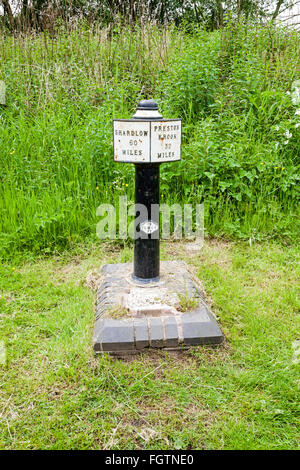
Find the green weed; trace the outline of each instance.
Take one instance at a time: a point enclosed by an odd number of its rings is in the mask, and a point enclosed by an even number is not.
[[[277,238],[292,241],[299,238],[299,188],[300,122],[297,81],[299,77],[299,34],[265,27],[239,23],[211,33],[197,29],[188,32],[170,26],[164,29],[149,25],[128,29],[115,24],[113,30],[79,27],[70,31],[61,27],[56,35],[48,34],[11,36],[0,32],[0,79],[5,81],[7,89],[6,107],[0,107],[0,255],[4,260],[21,252],[52,253],[71,247],[83,240],[96,240],[96,209],[102,203],[109,202],[117,205],[118,197],[125,194],[133,202],[134,188],[134,165],[118,165],[113,162],[112,147],[112,119],[131,117],[140,98],[155,97],[165,117],[181,117],[183,121],[182,161],[161,166],[161,201],[167,203],[205,203],[205,225],[207,234],[250,240]]]

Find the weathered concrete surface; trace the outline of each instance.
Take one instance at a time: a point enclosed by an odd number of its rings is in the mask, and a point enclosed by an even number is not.
[[[107,318],[99,323],[98,332],[98,337],[102,339],[94,346],[97,346],[97,351],[112,351],[133,350],[135,346],[134,335],[134,330],[133,321],[128,321]]]
[[[105,265],[102,269],[103,281],[98,289],[97,298],[97,310],[93,341],[95,352],[126,353],[138,352],[152,348],[179,349],[201,344],[215,344],[223,342],[223,335],[214,316],[210,311],[201,295],[200,291],[192,279],[184,262],[177,261],[161,262],[161,274],[159,283],[138,285],[131,279],[132,267],[131,263]],[[187,312],[182,312],[181,296],[190,300],[194,308]]]
[[[138,350],[149,347],[150,343],[149,334],[148,322],[147,318],[143,318],[139,319],[134,319],[135,337],[135,346]]]

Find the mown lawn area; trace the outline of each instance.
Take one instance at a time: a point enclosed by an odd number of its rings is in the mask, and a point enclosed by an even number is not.
[[[226,342],[220,347],[199,347],[178,353],[154,352],[127,359],[116,359],[105,356],[94,357],[91,340],[95,313],[95,293],[86,283],[87,273],[107,262],[122,262],[132,259],[131,248],[120,249],[113,245],[101,244],[78,248],[76,252],[0,266],[0,339],[1,343],[0,388],[0,449],[17,449],[297,449],[299,433],[297,417],[299,410],[299,322],[298,312],[299,248],[268,242],[262,244],[234,243],[207,239],[202,250],[196,253],[188,252],[183,243],[163,243],[161,259],[185,259],[202,282],[213,310],[226,337]]]

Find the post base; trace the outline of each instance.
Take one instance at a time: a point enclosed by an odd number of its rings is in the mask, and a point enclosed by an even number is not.
[[[202,297],[200,290],[196,285],[188,271],[185,263],[180,261],[161,262],[161,275],[157,282],[145,283],[137,283],[132,278],[132,263],[106,265],[102,268],[103,280],[98,290],[97,297],[97,310],[93,341],[95,353],[108,353],[116,355],[132,354],[158,348],[170,350],[178,350],[202,344],[220,344],[224,338],[215,318]]]
[[[156,284],[158,283],[160,279],[159,276],[157,277],[152,278],[148,279],[144,279],[134,275],[133,273],[131,276],[134,283],[138,285],[142,285],[146,284],[149,285]]]

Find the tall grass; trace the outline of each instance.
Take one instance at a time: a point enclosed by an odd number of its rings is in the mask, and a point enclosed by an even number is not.
[[[0,137],[0,253],[4,258],[21,250],[49,252],[87,238],[95,237],[96,209],[101,202],[115,201],[124,193],[133,198],[134,166],[113,164],[112,147],[112,118],[130,118],[139,99],[152,97],[157,100],[165,117],[182,117],[184,129],[182,162],[163,165],[161,175],[162,201],[205,203],[207,232],[213,235],[257,239],[276,236],[291,240],[298,236],[297,216],[300,143],[297,108],[290,95],[293,82],[300,78],[299,34],[247,24],[230,25],[220,31],[209,33],[199,29],[192,32],[169,27],[165,30],[152,25],[125,29],[116,24],[108,29],[89,29],[82,27],[70,31],[63,28],[54,36],[49,34],[9,36],[0,33],[0,80],[5,80],[7,87],[7,106],[0,109],[1,130]]]

